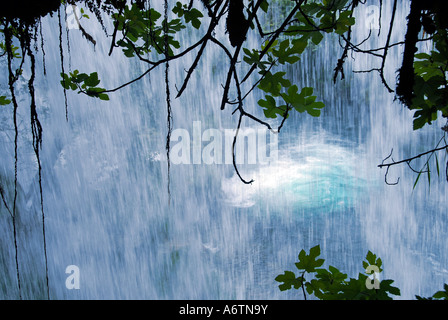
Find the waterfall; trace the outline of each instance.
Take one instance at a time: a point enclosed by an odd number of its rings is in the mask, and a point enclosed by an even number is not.
[[[285,270],[293,270],[299,251],[319,244],[328,263],[353,277],[362,271],[362,261],[369,249],[382,258],[384,271],[381,277],[395,280],[394,285],[401,289],[401,298],[412,299],[417,295],[430,296],[448,281],[447,228],[447,187],[442,177],[429,185],[422,179],[413,190],[415,175],[405,166],[391,169],[387,178],[394,183],[399,176],[399,184],[391,186],[385,183],[385,170],[377,167],[392,150],[396,160],[420,153],[430,144],[437,142],[442,122],[437,122],[417,132],[412,131],[412,114],[387,91],[376,73],[354,73],[350,71],[370,69],[377,59],[360,55],[346,61],[345,79],[332,83],[333,70],[342,51],[336,37],[326,36],[322,43],[308,49],[296,66],[287,70],[298,87],[310,86],[326,105],[319,119],[296,113],[290,117],[279,135],[271,135],[259,124],[245,118],[241,128],[249,130],[248,137],[266,142],[267,162],[243,163],[238,167],[243,178],[256,180],[250,185],[243,184],[237,176],[232,163],[226,162],[229,146],[225,133],[236,129],[238,117],[230,107],[220,111],[222,86],[227,74],[225,55],[218,46],[208,46],[183,95],[176,99],[175,95],[195,57],[194,53],[170,63],[169,74],[174,135],[170,145],[177,153],[185,143],[186,163],[171,163],[168,177],[166,155],[167,115],[163,65],[136,83],[109,94],[110,101],[103,101],[67,90],[67,122],[63,90],[60,83],[61,59],[57,16],[42,19],[45,55],[39,49],[36,54],[36,94],[39,117],[44,130],[41,156],[50,299],[293,299],[301,297],[300,292],[281,292],[274,278]],[[18,259],[22,277],[22,294],[25,299],[46,299],[45,271],[37,169],[29,127],[27,85],[30,73],[25,67],[16,89],[20,93],[19,126]],[[92,14],[90,19],[82,19],[83,26],[97,42],[95,46],[86,40],[78,29],[62,30],[64,71],[98,72],[102,88],[113,88],[142,74],[148,66],[136,59],[129,59],[116,47],[109,57],[110,40]],[[1,251],[0,256],[0,299],[18,299],[11,218],[4,207],[0,206]],[[0,179],[9,196],[13,190],[14,160],[10,109],[1,108]],[[368,45],[381,46],[385,41],[393,4],[386,2],[383,6],[381,35],[372,34]],[[389,51],[385,77],[393,87],[401,57],[397,47]],[[360,22],[353,37],[355,44],[365,38],[372,27],[363,22],[368,12],[361,8],[355,13]],[[214,154],[216,163],[208,163],[203,156],[210,142],[208,134],[221,139],[222,154]],[[258,116],[263,114],[256,102],[264,96],[257,92],[247,98],[244,108]],[[67,281],[71,274],[69,266],[76,266],[79,273],[79,288],[68,288]],[[409,8],[407,1],[399,1],[397,21],[404,21]],[[401,40],[405,26],[396,24],[392,41]],[[191,44],[198,38],[192,32],[180,40]],[[258,40],[249,34],[248,46],[259,46]],[[219,25],[216,33],[225,38],[225,25]],[[110,35],[113,25],[105,16],[105,27]],[[3,91],[7,80],[4,71],[0,76]],[[46,77],[42,72],[45,58]]]

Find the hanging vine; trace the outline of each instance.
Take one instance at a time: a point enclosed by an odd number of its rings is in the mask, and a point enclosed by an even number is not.
[[[18,131],[17,116],[18,104],[16,99],[14,85],[18,78],[18,70],[13,71],[12,62],[13,59],[12,28],[9,21],[5,21],[4,26],[5,26],[3,31],[5,38],[5,44],[7,56],[8,72],[8,83],[13,105],[14,142],[14,195],[12,212],[11,216],[13,229],[14,246],[15,254],[15,261],[17,282],[19,298],[22,300],[20,266],[19,268],[18,255],[17,230],[17,225],[16,221],[17,215],[17,199],[18,193],[17,189],[18,179]],[[23,64],[24,54],[24,50],[22,47],[22,60],[21,65]]]
[[[46,297],[50,299],[47,246],[46,237],[45,217],[42,182],[42,168],[40,156],[40,150],[42,146],[43,129],[38,116],[35,94],[35,89],[34,84],[36,76],[35,70],[36,64],[31,43],[33,41],[37,44],[37,30],[42,28],[39,13],[36,17],[32,18],[28,16],[24,17],[2,17],[0,23],[3,27],[2,31],[4,35],[4,48],[7,57],[8,75],[8,85],[11,97],[13,108],[12,116],[14,129],[14,193],[12,211],[7,205],[3,190],[3,188],[1,194],[2,200],[10,215],[12,220],[13,236],[14,240],[15,262],[18,293],[20,300],[23,296],[19,260],[18,231],[17,220],[19,212],[18,205],[18,146],[19,142],[18,121],[18,111],[19,107],[16,96],[15,85],[22,73],[26,58],[28,58],[30,65],[30,77],[28,80],[28,92],[30,100],[29,110],[30,114],[30,125],[32,136],[32,144],[36,159],[38,168],[38,181],[40,201],[40,207],[42,226],[43,248],[45,269],[46,289]],[[16,69],[13,67],[14,59],[20,58],[20,63]],[[15,39],[21,47],[21,56],[17,52],[18,47],[14,45]],[[43,51],[43,39],[41,43]]]
[[[163,27],[164,39],[164,53],[166,61],[165,64],[165,89],[166,93],[167,115],[167,132],[166,143],[167,165],[167,185],[168,199],[169,203],[171,202],[170,179],[170,144],[172,129],[172,122],[173,120],[172,113],[170,96],[169,79],[169,49],[168,26],[168,1],[166,0],[164,2],[164,15],[165,23]]]

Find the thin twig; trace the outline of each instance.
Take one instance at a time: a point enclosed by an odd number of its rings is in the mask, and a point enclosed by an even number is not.
[[[445,146],[433,149],[422,153],[410,158],[405,159],[398,161],[394,161],[390,163],[383,163],[377,166],[380,168],[387,167],[388,167],[396,165],[403,163],[409,162],[416,159],[428,154],[443,150],[448,149],[448,145],[445,145]],[[386,158],[383,161],[388,159],[390,156]]]
[[[2,199],[4,205],[11,217],[12,219],[13,217],[13,215],[10,209],[4,196],[4,192],[2,187],[0,184],[0,195]]]
[[[12,36],[11,31],[9,25],[9,21],[7,21],[4,29],[6,52],[7,50],[7,61],[8,67],[9,79],[8,83],[11,94],[11,99],[13,103],[13,118],[15,135],[14,142],[14,196],[12,214],[13,235],[14,241],[15,256],[16,274],[18,289],[19,299],[22,301],[20,267],[19,269],[18,256],[17,229],[16,223],[17,203],[18,192],[17,188],[18,184],[18,134],[17,115],[18,105],[15,94],[14,84],[18,78],[14,76],[12,69],[12,61],[13,57],[12,50]],[[22,58],[23,60],[25,55],[23,53],[26,49],[22,47]]]
[[[164,44],[165,48],[164,52],[166,61],[165,64],[165,88],[166,92],[167,114],[167,128],[168,126],[166,141],[167,164],[168,178],[167,188],[168,196],[168,203],[171,204],[170,176],[170,142],[172,130],[172,114],[170,97],[169,80],[169,53],[168,30],[168,4],[167,0],[164,0],[164,15],[165,19],[164,34]]]

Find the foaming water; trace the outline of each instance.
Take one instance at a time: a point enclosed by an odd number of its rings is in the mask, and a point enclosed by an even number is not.
[[[223,182],[223,191],[227,196],[227,200],[234,205],[243,207],[252,206],[257,203],[276,202],[277,209],[293,204],[300,210],[309,210],[313,215],[319,211],[324,213],[339,210],[343,211],[347,208],[353,207],[366,189],[374,183],[368,173],[362,170],[362,157],[365,153],[361,148],[345,145],[339,141],[333,141],[323,130],[317,134],[309,136],[309,141],[304,142],[293,145],[282,145],[282,151],[276,162],[245,172],[246,176],[255,179],[251,186],[246,186],[238,183],[239,178],[235,175]],[[279,196],[283,201],[278,201]]]

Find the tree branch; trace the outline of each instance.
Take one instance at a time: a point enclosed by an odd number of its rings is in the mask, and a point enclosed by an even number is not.
[[[291,11],[280,27],[278,28],[265,47],[260,53],[259,59],[261,60],[268,51],[275,41],[280,35],[283,30],[287,26],[294,15],[299,9],[305,0],[300,0]],[[245,82],[256,68],[256,64],[253,64],[252,66],[243,79],[242,82]]]
[[[181,88],[176,96],[176,98],[180,97],[185,89],[186,89],[189,80],[193,72],[196,68],[203,53],[206,47],[208,40],[212,39],[212,34],[218,24],[218,23],[220,19],[223,15],[225,11],[225,5],[222,9],[218,16],[216,16],[219,7],[218,5],[215,9],[215,11],[211,19],[209,27],[204,37],[202,38],[203,40],[201,47],[195,59],[187,73],[187,75],[183,83]]]
[[[384,159],[382,164],[378,165],[379,168],[388,167],[389,167],[403,163],[408,163],[416,159],[428,154],[443,150],[447,149],[448,151],[448,145],[445,145],[445,146],[433,149],[422,153],[410,158],[405,159],[398,161],[394,161],[394,160],[390,163],[384,163],[384,161],[388,159],[391,155],[393,150],[392,150],[390,155]]]

